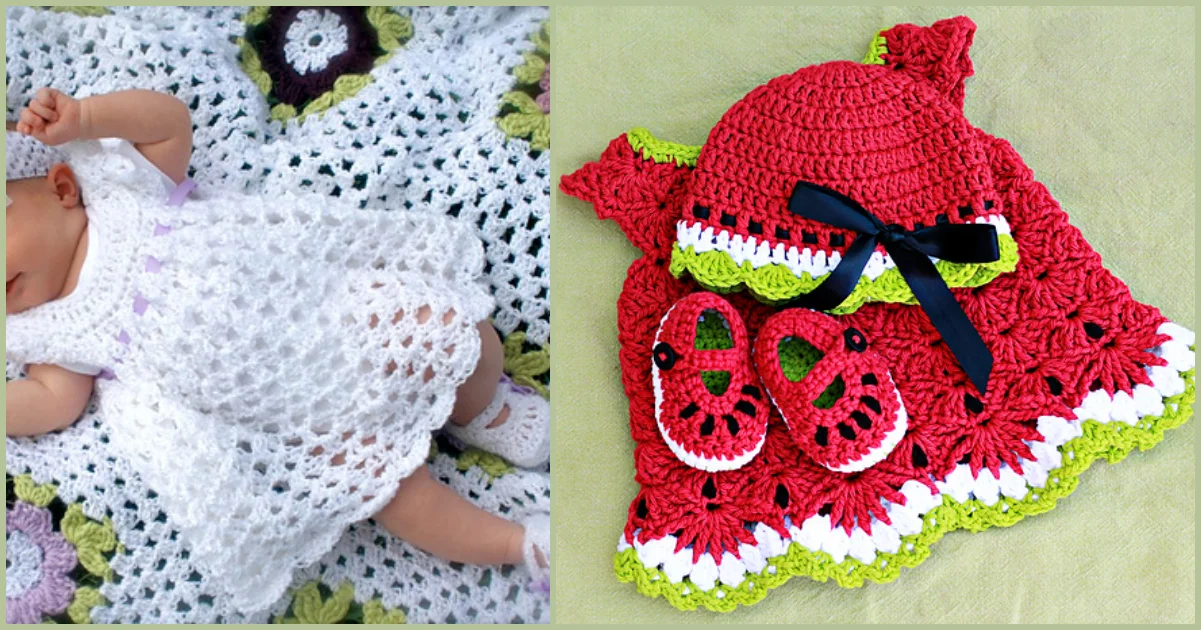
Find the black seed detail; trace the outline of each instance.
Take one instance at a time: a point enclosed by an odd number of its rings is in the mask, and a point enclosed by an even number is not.
[[[1090,385],[1090,391],[1097,391],[1103,389],[1103,385],[1100,379],[1095,379]]]
[[[731,436],[736,436],[738,433],[740,428],[738,423],[736,419],[731,415],[726,415],[722,417],[726,421],[729,432]]]
[[[943,214],[938,214],[935,218],[935,223],[938,225],[944,225],[949,223],[949,219],[945,213],[941,213]]]
[[[839,422],[837,426],[839,432],[842,437],[847,440],[853,441],[856,436],[854,429],[850,426],[845,423]]]
[[[851,416],[859,427],[864,430],[868,430],[871,428],[872,424],[870,417],[860,411],[856,410],[851,413]]]
[[[880,404],[876,398],[869,396],[864,396],[859,400],[865,405],[877,414],[881,413],[882,408]]]
[[[690,402],[680,413],[680,417],[683,419],[687,419],[696,413],[699,409],[695,402]]]
[[[749,221],[748,226],[748,231],[752,234],[762,234],[763,229],[761,223],[756,221]]]
[[[656,366],[662,370],[667,370],[673,367],[677,359],[676,354],[671,346],[665,342],[661,342],[654,347],[653,352],[653,360]]]
[[[636,516],[641,519],[646,517],[648,515],[649,511],[644,498],[638,502],[636,510]]]
[[[842,247],[845,243],[845,239],[844,235],[840,234],[831,234],[829,238],[830,245],[833,247]]]
[[[1084,324],[1084,330],[1089,337],[1093,339],[1099,339],[1104,336],[1104,330],[1097,324],[1090,322]]]
[[[817,235],[815,233],[807,231],[802,231],[802,243],[807,244],[816,244],[818,241]]]
[[[958,462],[958,464],[970,464],[971,458],[971,454],[969,453],[970,454],[965,454]]]
[[[708,219],[710,215],[709,209],[703,206],[699,205],[695,205],[693,209],[693,214],[695,218],[700,219]]]
[[[982,412],[984,408],[982,402],[971,394],[965,394],[964,399],[965,405],[968,410],[974,414],[978,414]]]
[[[742,400],[734,405],[735,410],[741,412],[751,418],[756,418],[756,410],[754,405],[748,401]]]
[[[913,231],[920,230],[926,227],[923,223],[919,222],[915,222],[913,227]]]
[[[845,343],[850,350],[861,353],[867,349],[867,341],[862,332],[855,328],[851,327],[844,332]]]
[[[790,234],[788,230],[784,228],[776,227],[775,232],[775,238],[782,240],[786,240],[790,238]]]
[[[876,376],[872,373],[866,373],[861,379],[862,384],[872,386],[878,385],[878,380]]]
[[[1054,377],[1047,376],[1045,379],[1049,387],[1051,392],[1053,396],[1058,396],[1062,393],[1063,387],[1060,381]]]
[[[720,505],[716,503],[709,503],[706,505],[706,509],[711,512],[720,509]]]
[[[961,218],[965,218],[970,217],[973,213],[973,209],[969,206],[963,206],[958,208],[958,212]]]
[[[828,516],[832,513],[833,505],[829,503],[827,503],[820,508],[818,512],[818,516]]]
[[[828,431],[827,427],[819,426],[816,431],[815,440],[820,446],[824,447],[828,445]]]
[[[994,202],[991,200],[985,200],[983,204],[983,208],[986,210],[991,210],[994,206]]]
[[[782,484],[777,486],[774,501],[777,506],[782,509],[787,508],[790,501],[790,497],[787,489]]]
[[[715,428],[715,421],[712,415],[707,415],[700,428],[700,436],[708,436],[712,434]]]
[[[748,384],[743,387],[741,391],[743,395],[749,396],[757,400],[761,400],[761,394],[759,389],[753,385]]]
[[[702,490],[702,497],[709,499],[715,499],[717,493],[715,485],[711,477],[704,483]]]
[[[723,214],[720,220],[720,224],[724,226],[731,226],[731,227],[736,225],[737,218],[735,215],[725,214]]]
[[[919,445],[915,444],[914,443],[912,451],[912,458],[915,466],[919,468],[923,468],[929,465],[928,459],[926,455]]]
[[[675,531],[672,535],[677,538],[681,537],[684,533],[684,529],[680,529]]]

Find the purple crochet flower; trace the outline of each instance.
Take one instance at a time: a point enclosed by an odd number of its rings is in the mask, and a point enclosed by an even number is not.
[[[55,615],[64,612],[72,599],[76,586],[67,575],[74,569],[77,560],[75,550],[60,534],[52,530],[50,511],[18,501],[6,513],[6,551],[8,561],[6,565],[6,622],[10,624],[40,623],[45,615]]]
[[[541,79],[539,85],[542,92],[535,99],[537,104],[545,114],[550,114],[550,62],[548,61]]]

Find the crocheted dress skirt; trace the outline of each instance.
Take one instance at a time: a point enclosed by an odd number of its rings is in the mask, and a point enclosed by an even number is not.
[[[1189,417],[1194,394],[1194,333],[1168,321],[1156,308],[1138,302],[1109,270],[1009,143],[971,126],[962,115],[963,80],[972,73],[967,51],[976,27],[964,17],[925,27],[901,25],[882,33],[870,63],[833,62],[804,69],[762,85],[728,111],[702,148],[665,143],[638,129],[614,140],[599,160],[562,179],[562,190],[594,204],[599,218],[615,220],[644,255],[630,266],[618,306],[620,356],[640,491],[632,500],[615,561],[618,577],[681,608],[729,609],[756,601],[795,574],[849,586],[888,581],[927,558],[932,544],[948,531],[1006,525],[1044,511],[1075,489],[1078,475],[1099,455],[1116,462],[1134,447],[1148,448]],[[942,224],[995,225],[999,256],[987,263],[936,262],[937,270],[994,358],[985,394],[974,385],[882,246],[875,252],[850,296],[832,312],[854,350],[866,341],[890,374],[908,417],[902,438],[882,437],[888,456],[863,468],[828,466],[795,432],[750,376],[752,344],[785,303],[814,289],[842,260],[857,235],[789,212],[787,200],[798,180],[824,186],[856,200],[886,223],[911,231]],[[725,458],[701,458],[665,437],[672,427],[693,426],[695,444],[728,434]],[[728,416],[699,414],[697,405],[668,404],[673,397],[708,401],[724,389],[741,398]],[[849,368],[825,397],[845,397],[885,379]],[[818,427],[818,443],[855,436],[872,424],[862,414],[840,426]],[[811,368],[813,358],[779,347],[783,373]],[[744,358],[714,358],[707,368],[687,357],[693,350],[745,351]],[[685,362],[701,379],[669,380],[663,370]],[[768,416],[761,447],[746,437],[762,409]],[[668,333],[687,343],[684,352],[661,345]],[[709,304],[708,310],[679,313],[692,303]],[[879,415],[881,397],[866,403]]]

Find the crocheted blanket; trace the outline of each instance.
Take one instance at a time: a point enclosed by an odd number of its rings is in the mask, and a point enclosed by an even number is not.
[[[506,369],[515,381],[549,395],[549,35],[545,7],[499,8],[91,7],[57,11],[18,7],[6,9],[7,116],[10,121],[38,87],[51,86],[79,97],[134,87],[172,92],[190,105],[196,127],[192,177],[202,186],[234,187],[263,195],[302,189],[351,200],[366,209],[445,212],[475,226],[486,247],[486,277],[498,304],[492,322],[505,337]],[[236,611],[191,560],[155,495],[119,456],[109,452],[105,419],[92,407],[71,429],[33,439],[7,440],[7,622],[311,622],[547,622],[550,597],[528,586],[526,572],[510,567],[478,567],[440,561],[391,536],[370,521],[354,525],[322,560],[295,575],[291,591],[267,611],[248,616]],[[550,507],[549,473],[515,470],[497,457],[438,438],[429,458],[434,474],[484,509],[503,516]],[[10,364],[8,378],[20,377]]]

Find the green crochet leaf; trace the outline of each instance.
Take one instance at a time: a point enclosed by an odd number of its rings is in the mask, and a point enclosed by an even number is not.
[[[615,571],[619,581],[635,583],[640,592],[651,597],[664,597],[671,605],[682,610],[694,610],[700,607],[719,612],[730,612],[738,606],[757,603],[770,591],[796,576],[808,576],[822,583],[832,579],[841,587],[858,588],[867,582],[887,583],[899,577],[902,568],[917,566],[930,555],[932,545],[949,532],[959,529],[978,532],[994,527],[1010,526],[1027,517],[1048,511],[1077,488],[1081,475],[1100,457],[1112,464],[1120,461],[1136,448],[1144,452],[1162,441],[1165,431],[1182,425],[1191,417],[1195,394],[1195,369],[1184,375],[1187,386],[1183,393],[1165,400],[1165,415],[1158,417],[1145,417],[1135,427],[1118,422],[1104,424],[1091,420],[1083,422],[1083,435],[1061,446],[1064,465],[1050,472],[1045,487],[1029,493],[1021,501],[1003,497],[991,506],[974,499],[961,504],[944,494],[943,504],[924,515],[922,532],[902,538],[901,550],[895,554],[879,553],[870,565],[851,558],[837,564],[827,553],[811,551],[798,543],[792,543],[784,555],[769,560],[767,567],[757,575],[750,575],[735,589],[722,584],[703,592],[687,579],[673,585],[662,571],[644,566],[632,547],[615,556]]]

